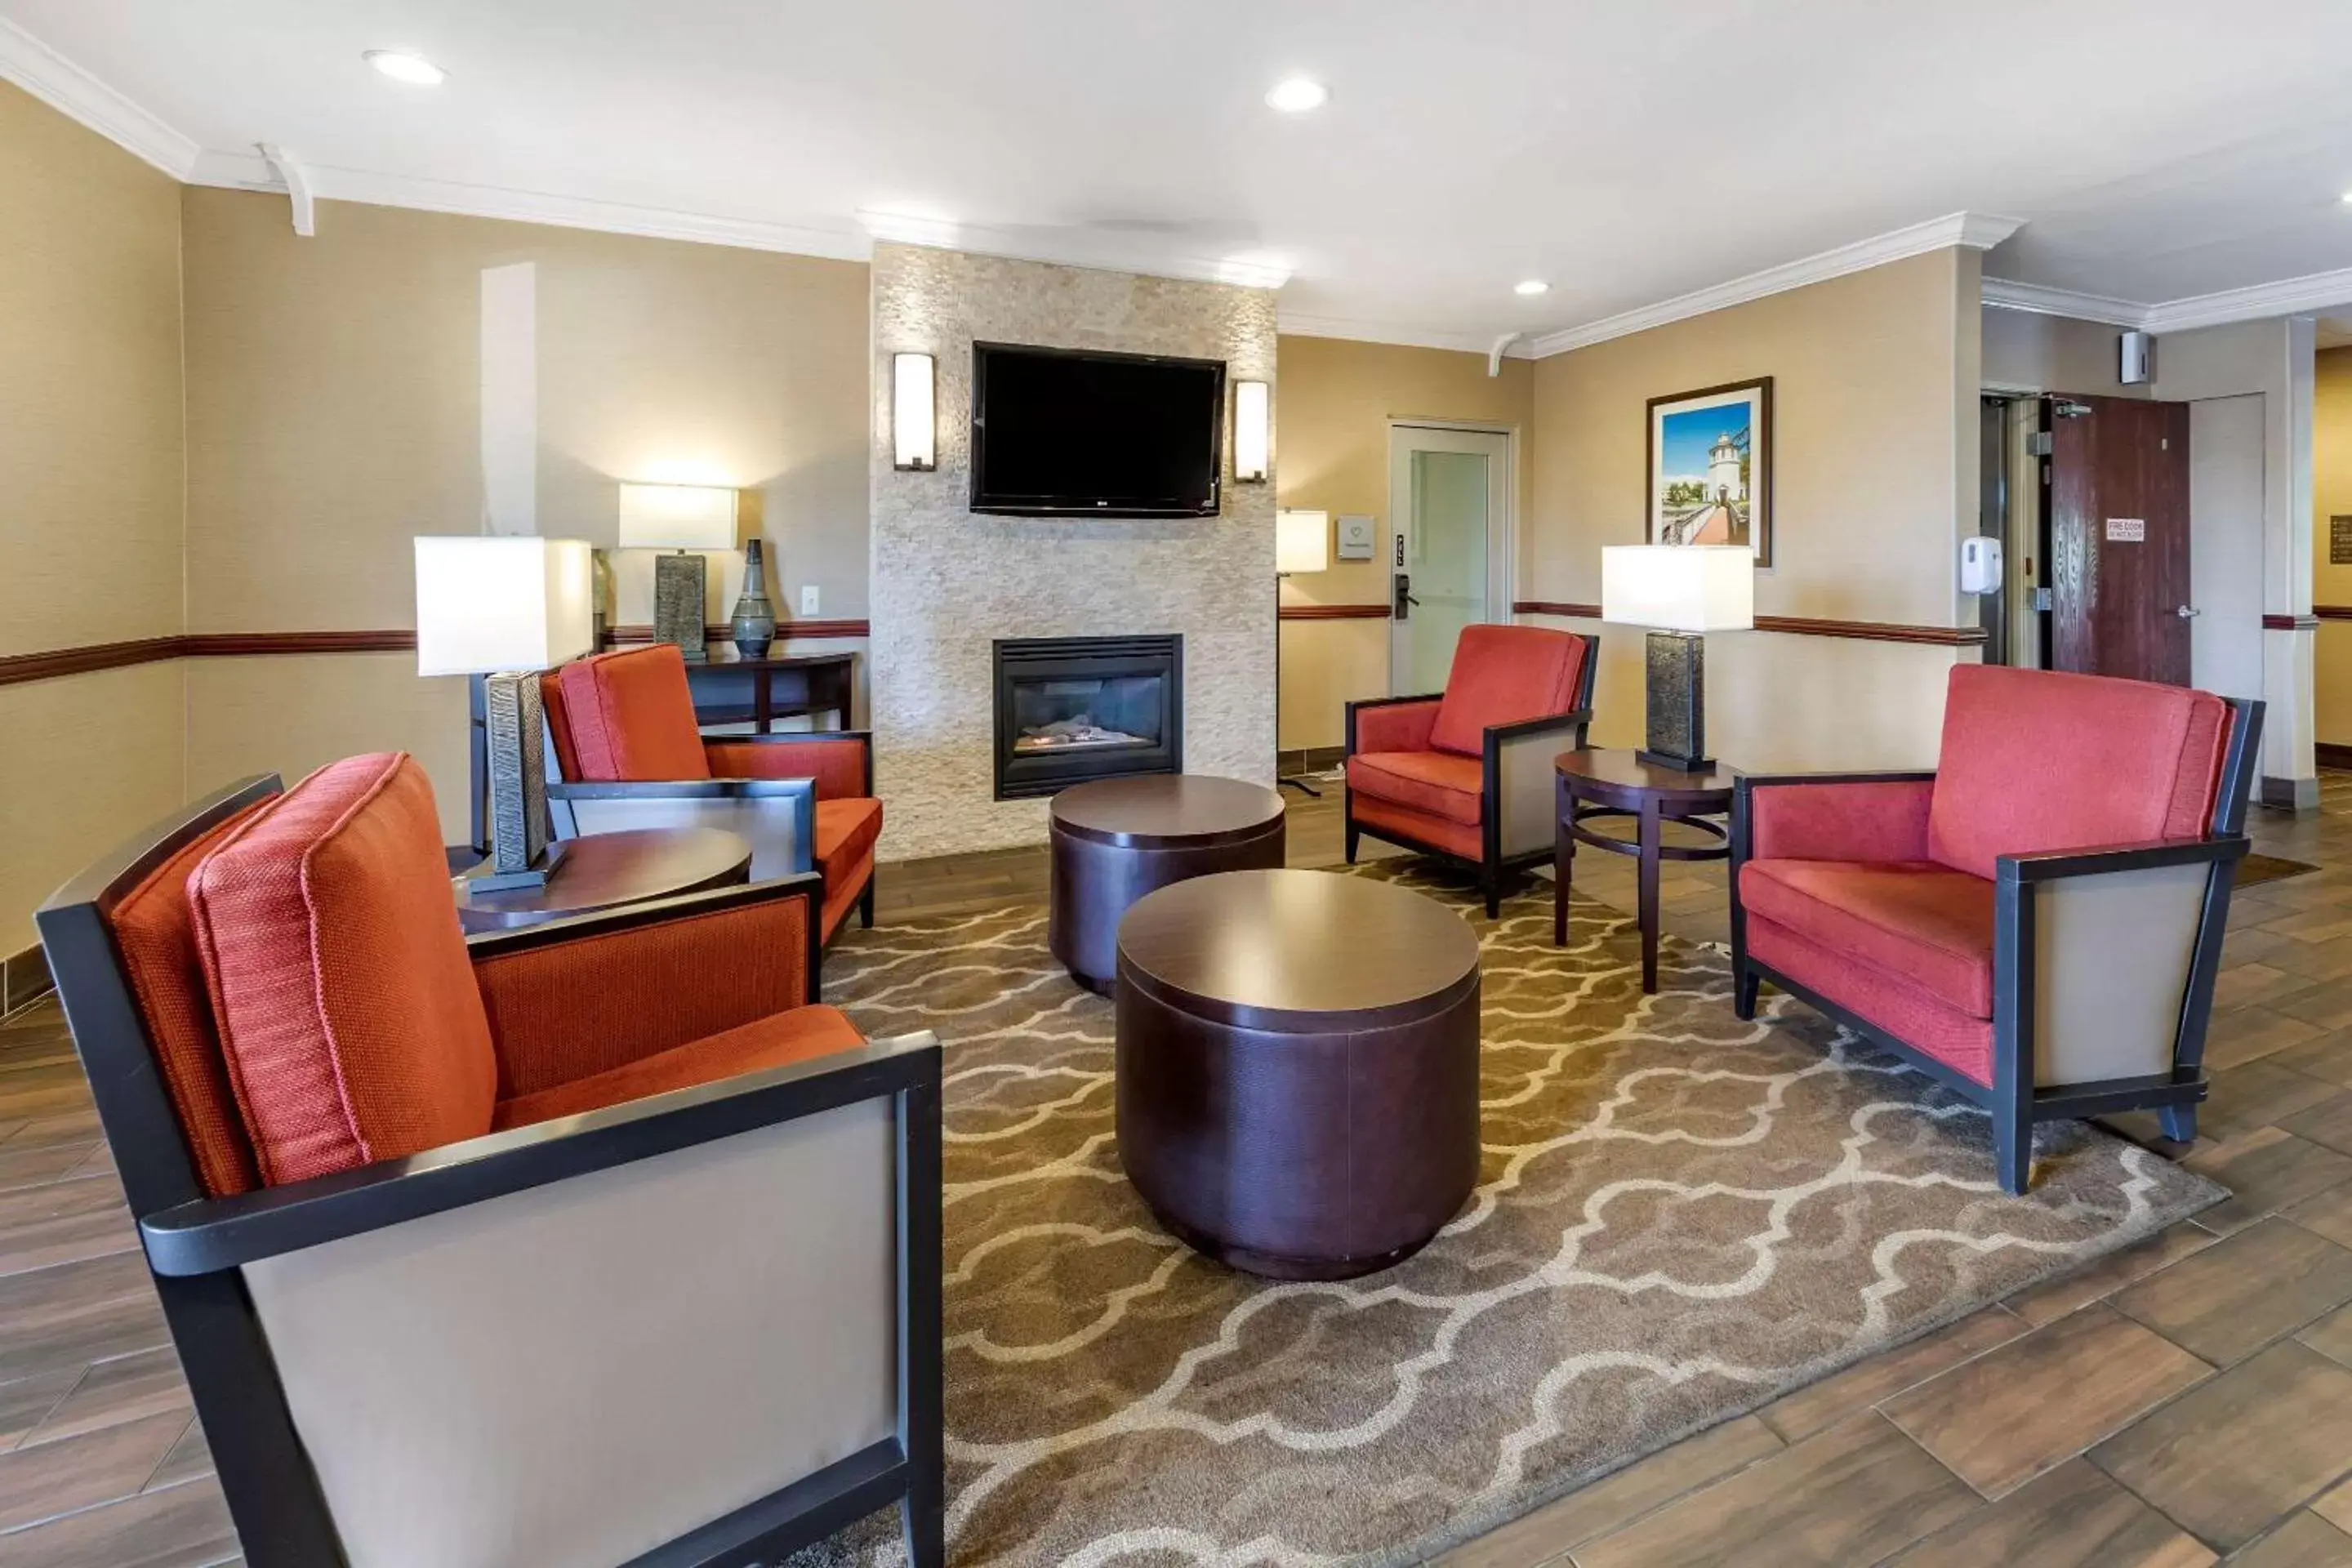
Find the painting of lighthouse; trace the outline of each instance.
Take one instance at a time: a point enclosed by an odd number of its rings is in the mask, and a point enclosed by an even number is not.
[[[1648,403],[1648,534],[1653,544],[1747,546],[1755,552],[1759,567],[1770,564],[1770,452],[1771,379],[1766,378],[1652,399]]]

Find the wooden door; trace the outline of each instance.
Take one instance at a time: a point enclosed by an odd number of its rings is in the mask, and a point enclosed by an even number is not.
[[[2051,437],[2047,478],[2051,607],[2046,657],[2051,668],[2188,685],[2191,673],[2189,542],[2189,411],[2187,404],[2096,396],[2056,396],[2043,400],[2043,428]]]

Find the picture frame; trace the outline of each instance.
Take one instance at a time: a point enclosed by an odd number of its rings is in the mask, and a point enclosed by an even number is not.
[[[1769,568],[1772,560],[1772,377],[1763,376],[1649,399],[1647,403],[1645,539],[1652,544],[1744,544],[1753,551],[1758,568]]]

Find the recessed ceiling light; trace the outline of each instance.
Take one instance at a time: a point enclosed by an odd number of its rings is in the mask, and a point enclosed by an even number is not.
[[[367,51],[362,58],[379,72],[396,80],[415,85],[436,86],[444,81],[446,73],[427,60],[416,56],[401,52],[379,49]]]
[[[1292,77],[1280,81],[1266,95],[1265,101],[1273,108],[1287,113],[1305,113],[1323,106],[1329,98],[1328,89],[1321,83],[1307,77]]]
[[[2347,205],[2352,205],[2352,191],[2347,191],[2342,195],[2341,200]]]
[[[1548,282],[1538,279],[1527,279],[1515,284],[1514,292],[1521,296],[1536,296],[1548,292],[1549,286]]]

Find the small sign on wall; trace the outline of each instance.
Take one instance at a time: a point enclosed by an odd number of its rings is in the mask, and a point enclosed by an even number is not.
[[[2144,542],[2146,538],[2146,524],[2142,518],[2107,518],[2105,526],[2105,539],[2111,542]]]
[[[2329,521],[2329,560],[2331,565],[2352,565],[2352,515],[2332,515]]]
[[[1365,514],[1341,514],[1338,520],[1338,558],[1344,560],[1371,560],[1375,552],[1375,518]]]

